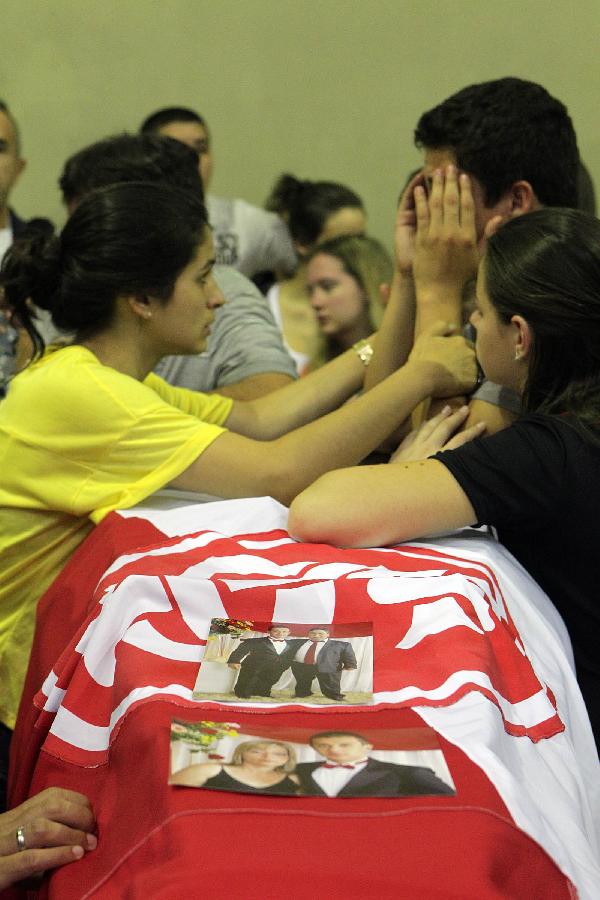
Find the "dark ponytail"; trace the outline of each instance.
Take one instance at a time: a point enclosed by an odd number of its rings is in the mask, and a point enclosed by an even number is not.
[[[149,294],[166,302],[171,295],[176,278],[189,262],[204,239],[207,226],[207,212],[200,198],[180,189],[157,183],[132,182],[113,185],[90,193],[76,209],[57,239],[39,236],[14,244],[3,261],[0,283],[4,291],[4,301],[14,322],[28,330],[38,354],[43,350],[43,341],[36,329],[34,307],[50,310],[56,328],[84,337],[99,332],[111,322],[117,296]]]
[[[587,213],[567,208],[545,208],[512,219],[488,240],[483,268],[488,295],[502,321],[509,322],[514,315],[521,315],[531,327],[533,334],[528,373],[523,395],[523,411],[557,415],[570,414],[579,429],[598,440],[600,432],[600,221]]]
[[[361,198],[349,188],[339,183],[324,181],[315,182],[307,180],[302,181],[287,173],[281,176],[274,186],[266,203],[266,208],[281,215],[286,222],[292,237],[299,245],[309,248],[315,244],[323,230],[328,217],[340,209],[348,207],[364,209]]]

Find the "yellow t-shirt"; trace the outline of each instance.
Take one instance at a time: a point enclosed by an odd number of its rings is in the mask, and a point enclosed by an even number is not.
[[[0,721],[13,728],[32,643],[36,603],[92,527],[112,510],[131,507],[181,474],[222,432],[233,402],[228,398],[173,387],[151,373],[143,383],[101,364],[89,350],[77,345],[50,349],[14,379],[6,397],[0,404]]]

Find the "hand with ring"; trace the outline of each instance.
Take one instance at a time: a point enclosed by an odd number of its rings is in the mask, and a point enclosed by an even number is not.
[[[15,808],[0,815],[0,890],[22,879],[82,858],[85,852],[95,849],[98,841],[94,833],[95,819],[88,799],[83,795],[73,791],[59,788],[49,788]]]

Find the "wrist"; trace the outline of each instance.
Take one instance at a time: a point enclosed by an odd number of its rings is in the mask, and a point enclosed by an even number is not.
[[[436,379],[437,363],[431,361],[409,357],[406,363],[399,371],[414,387],[418,402],[434,394],[437,382]]]
[[[416,280],[415,285],[415,293],[418,307],[427,307],[437,305],[443,302],[444,306],[452,302],[462,305],[463,287],[456,284],[445,284],[442,282],[433,282],[426,285],[420,284]]]

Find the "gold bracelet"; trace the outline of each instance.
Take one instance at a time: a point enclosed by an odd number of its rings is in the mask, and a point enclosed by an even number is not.
[[[363,339],[353,344],[352,348],[355,352],[365,367],[368,367],[374,354],[374,350],[368,339]]]

